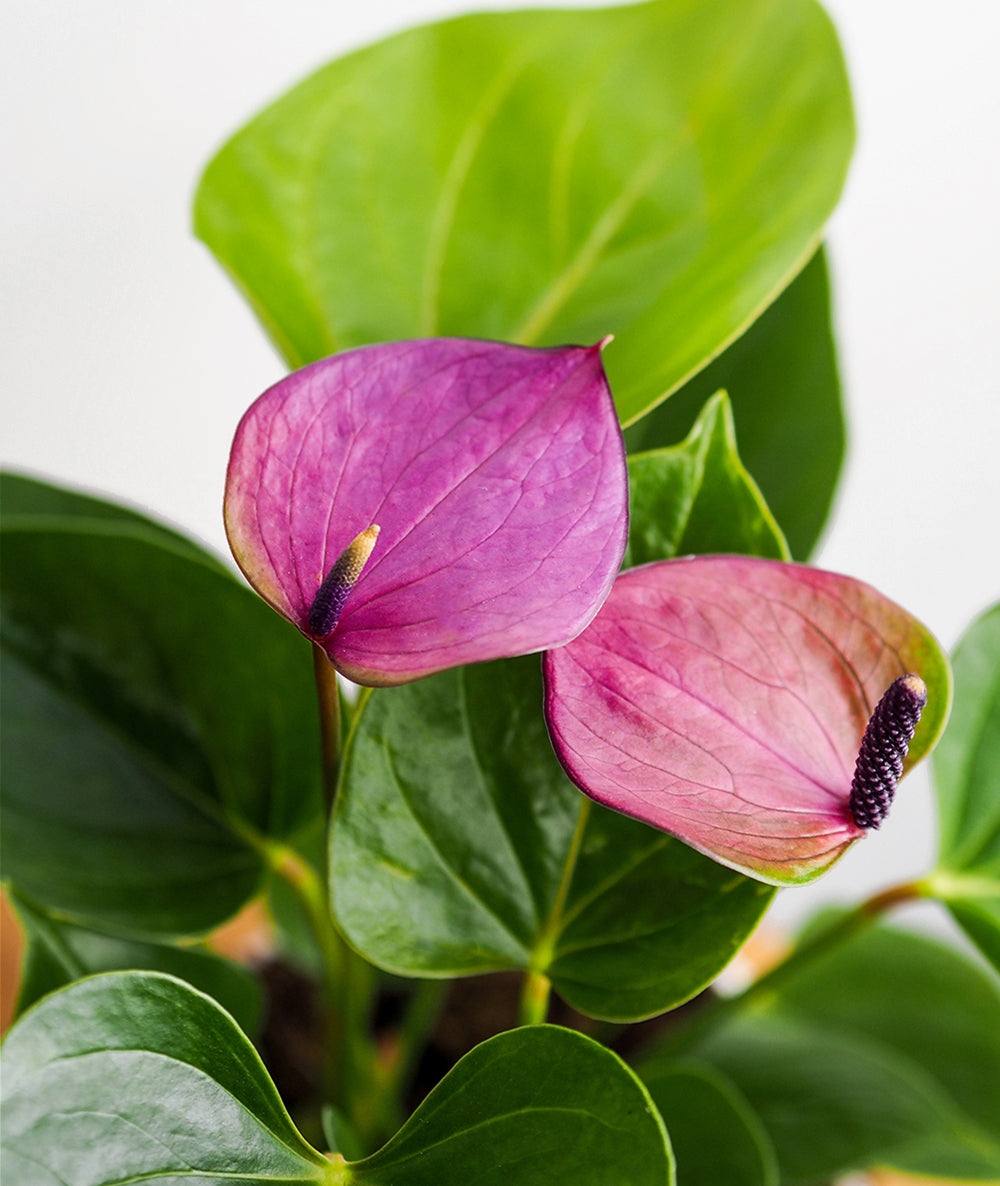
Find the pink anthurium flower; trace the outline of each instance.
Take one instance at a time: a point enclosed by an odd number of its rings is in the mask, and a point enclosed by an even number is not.
[[[567,773],[585,793],[602,804],[669,832],[721,863],[775,885],[810,881],[884,817],[901,771],[929,751],[943,727],[951,700],[948,662],[927,630],[900,607],[858,580],[798,565],[738,556],[700,556],[655,563],[624,572],[593,622],[574,642],[545,656],[546,714],[553,745]],[[925,701],[923,721],[913,736]]]
[[[323,648],[338,671],[358,682],[374,686],[400,684],[451,666],[538,650],[570,641],[588,624],[610,590],[624,552],[627,530],[627,477],[623,441],[597,346],[533,349],[483,341],[436,339],[370,346],[340,354],[293,373],[261,396],[243,417],[234,440],[227,479],[224,513],[229,541],[244,575],[267,602]]]

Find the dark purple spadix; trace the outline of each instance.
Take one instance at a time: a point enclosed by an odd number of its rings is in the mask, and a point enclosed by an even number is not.
[[[881,697],[867,725],[859,751],[850,791],[849,808],[855,824],[864,829],[878,828],[888,813],[909,747],[922,711],[927,702],[927,687],[920,677],[911,673],[897,678]]]

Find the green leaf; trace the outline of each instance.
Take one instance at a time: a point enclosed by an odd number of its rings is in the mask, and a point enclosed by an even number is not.
[[[944,1177],[1000,1178],[1000,981],[950,947],[921,935],[881,926],[854,938],[849,944],[814,962],[782,990],[779,1007],[783,1014],[872,1039],[918,1068],[921,1075],[931,1078],[950,1105],[949,1125],[927,1134],[928,1148],[933,1138],[934,1151],[924,1155],[919,1148],[892,1157],[893,1163],[912,1172]]]
[[[92,977],[46,998],[14,1025],[3,1046],[3,1180],[49,1186],[72,1181],[76,1186],[101,1186],[150,1178],[168,1183],[194,1179],[209,1186],[235,1182],[341,1182],[342,1174],[298,1135],[255,1051],[233,1020],[212,1000],[176,979],[158,974],[124,972]]]
[[[929,890],[946,902],[958,922],[1000,971],[1000,748],[1000,603],[979,617],[958,644],[953,660],[955,688],[953,713],[933,760],[940,821],[940,848],[938,868],[928,881]]]
[[[630,453],[675,443],[688,431],[707,398],[720,387],[729,392],[742,458],[784,531],[794,558],[807,559],[828,516],[843,457],[845,433],[832,331],[829,286],[825,254],[821,249],[807,266],[751,327],[697,376],[624,433]]]
[[[736,552],[777,559],[788,559],[788,550],[783,537],[752,478],[744,468],[738,454],[730,404],[725,392],[716,393],[706,404],[687,438],[679,445],[629,456],[630,532],[624,567],[691,553]]]
[[[94,973],[122,970],[147,970],[168,973],[207,993],[230,1013],[248,1035],[253,1036],[261,1019],[263,1002],[259,982],[246,970],[234,963],[203,950],[136,941],[85,929],[63,922],[12,891],[10,896],[25,935],[26,943],[17,1009],[18,1015],[45,995],[73,981]]]
[[[233,914],[261,882],[263,840],[285,839],[321,811],[317,728],[308,649],[269,609],[216,564],[195,559],[189,548],[176,549],[142,525],[68,515],[64,519],[14,515],[4,527],[3,620],[3,859],[5,876],[28,897],[82,925],[147,934],[202,932]]]
[[[475,1181],[476,1186],[609,1186],[670,1186],[674,1183],[673,1160],[664,1126],[641,1082],[612,1052],[576,1032],[550,1026],[533,1026],[502,1033],[476,1047],[451,1070],[394,1138],[372,1157],[349,1166],[349,1180],[363,1186],[438,1186]]]
[[[949,947],[923,936],[878,926],[817,957],[773,990],[762,1013],[739,1016],[698,1047],[696,1052],[730,1075],[760,1114],[776,1146],[784,1180],[808,1182],[850,1169],[886,1163],[913,1173],[945,1178],[993,1181],[1000,1175],[1000,981]]]
[[[707,1064],[686,1062],[664,1065],[643,1079],[670,1135],[676,1161],[679,1186],[778,1186],[778,1172],[774,1149],[762,1122],[733,1084]]]
[[[861,1035],[783,1018],[759,1017],[718,1033],[698,1049],[698,1053],[732,1079],[761,1119],[774,1145],[780,1168],[780,1181],[787,1186],[825,1181],[850,1170],[881,1164],[948,1117],[947,1103],[922,1069]]]
[[[39,531],[48,525],[65,526],[67,520],[73,520],[76,527],[130,527],[151,537],[154,541],[187,553],[194,559],[229,572],[217,557],[184,535],[128,507],[9,471],[1,471],[0,476],[0,520],[4,527],[29,526]]]
[[[708,984],[747,939],[774,891],[712,862],[663,833],[589,803],[568,781],[551,751],[540,709],[543,690],[536,657],[452,670],[403,687],[373,691],[364,698],[344,758],[331,839],[331,889],[334,911],[348,939],[371,961],[403,975],[442,977],[506,968],[532,969],[547,976],[570,1005],[595,1016],[628,1021],[676,1006]]]
[[[409,337],[460,335],[544,345],[616,337],[604,355],[623,423],[640,416],[741,334],[805,265],[839,196],[853,143],[853,123],[843,61],[830,21],[812,0],[714,0],[710,5],[662,1],[586,11],[538,11],[473,15],[407,31],[331,63],[258,116],[208,165],[195,202],[195,229],[238,283],[289,362],[295,366],[358,344]]]

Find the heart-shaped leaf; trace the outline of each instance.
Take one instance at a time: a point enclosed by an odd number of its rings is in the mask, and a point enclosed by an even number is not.
[[[153,935],[201,932],[229,917],[255,890],[262,876],[264,840],[285,840],[321,813],[318,728],[308,649],[216,561],[202,562],[193,543],[176,549],[161,532],[125,518],[88,512],[57,517],[15,514],[4,521],[3,614],[3,861],[5,876],[29,898],[85,926]]]
[[[502,1033],[476,1047],[457,1064],[425,1100],[398,1134],[371,1158],[348,1165],[348,1181],[363,1186],[433,1186],[474,1181],[479,1186],[539,1186],[543,1183],[579,1186],[674,1186],[674,1167],[667,1133],[646,1089],[632,1071],[615,1054],[577,1032],[550,1026],[532,1026]]]
[[[850,578],[781,562],[734,556],[700,556],[644,566],[621,573],[607,602],[590,627],[572,644],[545,654],[546,712],[554,746],[572,780],[600,803],[660,827],[716,860],[774,884],[795,884],[817,876],[864,833],[849,810],[853,770],[867,722],[887,687],[906,672],[917,672],[929,688],[926,712],[910,747],[906,768],[928,752],[942,730],[950,702],[950,670],[934,639],[914,618],[872,588]]]
[[[779,1186],[778,1168],[772,1143],[760,1119],[732,1082],[708,1064],[692,1061],[663,1065],[643,1075],[643,1080],[670,1134],[680,1186]]]
[[[730,395],[741,457],[786,536],[794,558],[806,559],[812,550],[829,512],[843,457],[845,431],[831,321],[830,295],[825,253],[821,250],[751,327],[708,366],[624,433],[629,454],[676,443],[687,432],[707,399],[721,387]]]
[[[662,833],[591,804],[564,777],[549,745],[541,712],[542,691],[538,660],[529,657],[446,672],[406,687],[374,691],[363,701],[346,749],[331,836],[331,887],[334,912],[349,940],[370,960],[407,975],[448,976],[506,968],[532,969],[549,977],[561,995],[576,1008],[596,1016],[628,1021],[676,1006],[713,980],[753,930],[773,892],[714,864]]]
[[[830,21],[813,0],[724,0],[699,6],[659,0],[599,10],[489,13],[413,29],[331,63],[260,115],[227,145],[207,168],[196,199],[195,229],[224,263],[293,367],[361,344],[436,334],[474,336],[543,345],[596,340],[614,332],[607,363],[623,421],[632,421],[705,364],[762,312],[810,258],[841,190],[853,141],[852,115],[842,57]]]
[[[624,563],[627,568],[694,552],[736,552],[787,560],[788,550],[780,530],[738,454],[730,404],[725,392],[720,392],[708,400],[687,438],[681,444],[628,457],[630,513],[629,544]]]
[[[946,902],[954,917],[1000,970],[1000,744],[1000,604],[982,615],[965,634],[954,654],[955,706],[948,727],[934,756],[934,771],[941,826],[939,865],[928,883],[932,892]]]
[[[505,1032],[476,1048],[451,1070],[394,1138],[373,1156],[350,1164],[320,1156],[297,1133],[253,1048],[232,1020],[211,1000],[176,979],[153,973],[115,973],[80,981],[37,1004],[11,1031],[3,1047],[2,1101],[4,1112],[2,1163],[5,1181],[100,1186],[148,1178],[260,1183],[265,1181],[322,1183],[328,1186],[427,1186],[473,1179],[485,1186],[533,1186],[542,1181],[597,1186],[613,1181],[638,1186],[673,1186],[673,1160],[664,1126],[643,1085],[615,1054],[576,1032],[545,1026]]]
[[[265,1181],[341,1183],[335,1167],[305,1142],[294,1127],[253,1047],[229,1016],[209,998],[174,978],[153,973],[112,973],[80,981],[40,1002],[12,1028],[2,1048],[3,1178],[8,1183],[102,1186],[148,1179],[258,1184]]]
[[[137,941],[74,926],[55,917],[12,891],[10,896],[26,939],[17,1009],[19,1015],[42,997],[82,977],[101,972],[124,970],[146,970],[168,973],[207,993],[230,1013],[248,1035],[253,1036],[261,1017],[262,996],[260,983],[250,972],[238,965],[204,950],[181,946]]]
[[[361,684],[396,684],[464,663],[529,652],[570,640],[589,622],[608,593],[624,552],[627,528],[627,476],[621,436],[597,347],[535,350],[488,342],[443,340],[395,343],[348,352],[300,370],[265,393],[242,419],[233,448],[226,490],[226,526],[236,559],[250,581],[271,605],[323,647],[338,670]]]

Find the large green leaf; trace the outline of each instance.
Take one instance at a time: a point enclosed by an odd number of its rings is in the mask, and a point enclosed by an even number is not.
[[[954,917],[1000,970],[1000,603],[979,617],[960,642],[953,658],[955,688],[953,712],[933,760],[941,829],[938,869],[929,880],[930,889],[947,903]]]
[[[362,343],[415,336],[460,335],[542,344],[589,343],[616,334],[604,357],[624,423],[637,418],[741,334],[808,261],[840,192],[853,142],[852,114],[841,54],[829,20],[813,0],[655,0],[649,3],[595,10],[480,14],[414,29],[334,61],[258,116],[208,166],[196,198],[195,229],[229,270],[292,366]]]
[[[530,968],[549,977],[564,998],[583,1012],[614,1019],[633,1019],[664,1010],[684,1001],[711,981],[749,935],[772,896],[772,889],[725,869],[664,834],[590,803],[570,784],[551,751],[541,713],[542,688],[537,658],[530,657],[450,671],[407,686],[368,693],[345,752],[331,841],[332,899],[335,913],[349,940],[370,960],[402,975],[447,976],[504,968]]]
[[[209,1186],[237,1183],[342,1182],[342,1174],[298,1135],[252,1046],[230,1017],[209,998],[174,978],[153,973],[112,973],[84,980],[46,998],[14,1025],[3,1046],[2,1102],[4,1119],[2,1145],[4,1182],[35,1186],[101,1186],[150,1179],[166,1184],[194,1180]]]
[[[887,1163],[910,1172],[945,1178],[994,1181],[1000,1172],[1000,981],[949,947],[920,935],[879,926],[811,961],[773,991],[762,1013],[739,1017],[698,1047],[698,1053],[730,1075],[760,1114],[776,1145],[784,1180],[809,1182],[847,1169]]]
[[[737,552],[778,559],[788,559],[788,550],[783,537],[757,487],[739,459],[729,399],[720,391],[707,402],[688,436],[680,445],[632,455],[628,458],[630,514],[629,544],[623,566],[632,566],[694,552]]]
[[[191,933],[206,929],[232,914],[254,891],[262,874],[261,838],[285,838],[320,812],[318,730],[307,647],[277,617],[217,564],[198,559],[191,544],[179,549],[142,524],[85,515],[41,516],[14,514],[4,523],[3,624],[3,873],[30,898],[84,925],[151,933]]]
[[[137,941],[74,926],[55,917],[36,905],[28,902],[14,891],[10,895],[26,940],[17,1009],[18,1015],[45,995],[73,981],[94,973],[121,970],[147,970],[168,973],[207,993],[230,1013],[248,1035],[253,1035],[260,1021],[263,1003],[260,983],[252,974],[240,966],[204,950],[181,946]]]
[[[626,443],[630,451],[646,450],[680,441],[708,397],[720,387],[729,392],[743,461],[762,490],[797,559],[808,558],[828,515],[843,456],[845,433],[831,323],[830,295],[825,257],[822,249],[793,282],[748,330],[706,368],[645,417],[625,430]]]
[[[760,1119],[732,1083],[707,1064],[684,1062],[660,1067],[643,1078],[670,1135],[676,1161],[678,1186],[778,1186],[778,1171],[773,1145]]]
[[[579,1033],[550,1026],[532,1026],[503,1033],[477,1046],[451,1070],[394,1138],[372,1157],[348,1166],[348,1181],[364,1186],[456,1186],[472,1182],[482,1186],[673,1186],[673,1161],[667,1134],[645,1087],[617,1056]]]

